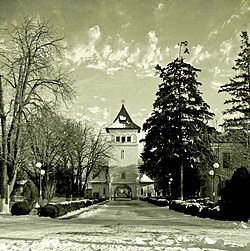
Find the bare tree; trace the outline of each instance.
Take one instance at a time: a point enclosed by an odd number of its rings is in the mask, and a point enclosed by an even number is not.
[[[40,112],[32,115],[27,118],[26,137],[25,141],[23,145],[27,144],[26,145],[26,152],[30,152],[29,163],[31,166],[27,165],[24,169],[34,181],[39,189],[40,181],[40,174],[41,170],[37,168],[35,164],[39,161],[42,165],[41,168],[45,170],[45,174],[43,182],[47,186],[43,186],[44,193],[43,194],[45,198],[49,201],[53,196],[55,192],[56,184],[56,178],[55,176],[56,170],[61,163],[61,159],[64,153],[63,149],[66,144],[66,137],[64,129],[64,126],[66,119],[56,113],[52,110],[48,109],[48,107],[44,107]]]
[[[85,162],[85,166],[83,174],[83,180],[84,178],[83,186],[82,190],[85,191],[86,186],[89,179],[90,178],[94,179],[95,178],[108,167],[108,160],[113,157],[112,156],[112,147],[110,143],[107,138],[107,135],[103,135],[101,131],[101,130],[96,134],[93,130],[90,136],[89,154],[88,155]]]
[[[68,168],[67,172],[71,186],[70,189],[70,194],[75,196],[79,196],[81,192],[82,186],[82,174],[85,167],[84,163],[89,153],[89,146],[90,142],[89,137],[91,129],[92,129],[90,125],[86,124],[82,124],[76,121],[68,119],[65,124],[65,128],[64,130],[66,135],[65,142],[68,142],[64,146],[64,161],[65,168]]]
[[[62,44],[63,38],[58,36],[55,31],[53,25],[49,22],[35,18],[25,18],[14,24],[10,28],[6,29],[7,36],[4,40],[4,44],[0,47],[0,111],[2,131],[1,174],[1,186],[0,211],[8,211],[8,199],[13,187],[16,178],[17,170],[17,164],[20,153],[20,139],[22,132],[22,124],[27,114],[35,107],[39,107],[45,102],[55,102],[60,99],[67,101],[72,97],[73,91],[70,78],[62,63],[62,59],[64,47]]]
[[[111,151],[110,153],[111,146],[106,137],[102,135],[101,131],[96,132],[93,127],[87,124],[82,125],[82,124],[74,121],[70,121],[70,124],[66,130],[68,134],[67,144],[65,144],[65,154],[68,158],[69,167],[69,171],[71,179],[72,188],[74,196],[84,196],[86,185],[89,178],[95,177],[102,171],[107,167],[108,160],[111,156]]]

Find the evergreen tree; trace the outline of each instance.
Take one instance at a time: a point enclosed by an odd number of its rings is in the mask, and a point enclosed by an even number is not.
[[[243,31],[240,36],[241,38],[241,51],[238,55],[238,57],[235,61],[235,66],[231,68],[236,71],[237,74],[232,78],[230,79],[229,83],[221,86],[220,92],[224,92],[229,93],[232,97],[224,102],[232,106],[225,110],[223,114],[230,114],[234,117],[226,120],[227,125],[233,125],[249,121],[250,117],[250,45],[248,33],[245,31]]]
[[[231,115],[231,117],[226,119],[224,124],[226,133],[230,141],[235,144],[238,149],[238,144],[242,145],[244,150],[239,153],[245,160],[249,165],[250,156],[249,149],[249,142],[250,120],[250,44],[249,37],[247,31],[243,31],[240,36],[241,38],[241,42],[240,51],[236,60],[235,61],[235,65],[231,68],[237,73],[234,77],[230,79],[229,83],[221,86],[220,92],[225,92],[231,95],[231,98],[227,99],[224,103],[230,107],[224,111],[224,114]]]
[[[160,181],[162,189],[166,189],[170,176],[173,178],[172,186],[172,194],[177,197],[183,198],[183,192],[184,191],[183,186],[188,186],[193,182],[197,184],[197,188],[202,185],[202,181],[197,179],[197,172],[190,172],[189,169],[197,169],[198,174],[205,163],[211,166],[211,160],[212,156],[207,132],[208,128],[207,122],[214,115],[208,111],[209,107],[204,101],[198,88],[202,84],[196,80],[198,70],[191,65],[184,62],[183,58],[178,58],[164,67],[157,65],[156,69],[159,76],[163,82],[159,85],[159,89],[156,95],[157,97],[153,105],[153,112],[143,125],[143,129],[146,133],[146,137],[141,141],[144,142],[144,150],[142,154],[143,164],[140,168],[142,172],[147,173],[150,177]],[[191,180],[182,181],[187,177]],[[192,180],[192,176],[196,178]],[[185,197],[189,194],[184,194]]]

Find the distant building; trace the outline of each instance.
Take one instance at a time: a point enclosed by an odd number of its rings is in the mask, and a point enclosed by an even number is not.
[[[144,175],[140,174],[138,168],[139,161],[138,154],[138,133],[140,133],[141,128],[133,122],[123,103],[122,106],[118,114],[112,123],[106,128],[107,136],[109,135],[111,142],[113,153],[108,165],[107,170],[105,170],[97,177],[88,183],[88,188],[91,192],[93,197],[107,197],[110,199],[135,199],[148,193],[153,195],[154,191],[153,186],[153,181]]]
[[[226,132],[219,135],[215,138],[211,146],[215,157],[215,162],[219,164],[219,168],[210,167],[214,171],[214,175],[210,175],[207,180],[206,189],[206,194],[212,198],[212,190],[214,194],[214,200],[216,201],[220,199],[223,190],[228,181],[232,178],[233,173],[240,167],[244,167],[248,168],[249,173],[250,171],[250,165],[249,161],[250,157],[249,146],[249,142],[248,134],[246,138],[242,137],[240,141],[239,138],[234,138],[240,134],[238,133],[234,134],[230,131],[226,131]]]

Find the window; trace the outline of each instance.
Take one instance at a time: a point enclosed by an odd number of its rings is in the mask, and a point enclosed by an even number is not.
[[[116,142],[120,142],[120,137],[118,136],[116,136]]]
[[[223,153],[223,168],[229,168],[230,166],[230,153]]]
[[[124,143],[126,140],[125,136],[122,136],[121,139],[122,142]]]
[[[121,179],[126,179],[126,175],[123,171],[123,173],[121,173]]]
[[[137,142],[137,138],[136,135],[133,134],[132,137],[132,142]]]
[[[106,196],[106,190],[104,186],[103,191],[103,195]]]
[[[131,142],[131,136],[127,136],[127,142]]]
[[[125,152],[122,148],[121,153],[121,159],[124,159],[125,157]]]

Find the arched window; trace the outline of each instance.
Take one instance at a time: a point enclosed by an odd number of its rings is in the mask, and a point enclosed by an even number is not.
[[[121,141],[123,144],[126,140],[126,139],[125,135],[121,135]]]
[[[133,134],[132,137],[132,142],[137,142],[137,138],[135,134]]]
[[[121,159],[124,159],[125,157],[125,152],[123,148],[121,151]]]
[[[120,136],[116,136],[116,140],[114,141],[119,142],[120,142]]]
[[[127,142],[131,142],[131,136],[129,135],[127,135]]]
[[[126,179],[126,175],[124,171],[122,174],[121,172],[121,179]]]

